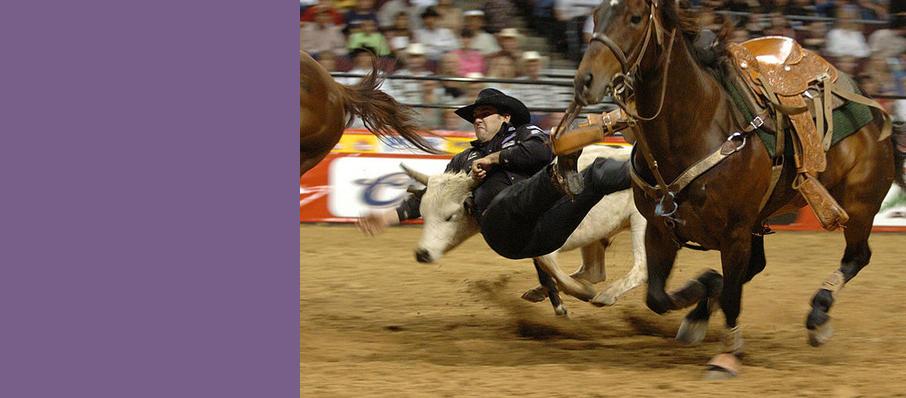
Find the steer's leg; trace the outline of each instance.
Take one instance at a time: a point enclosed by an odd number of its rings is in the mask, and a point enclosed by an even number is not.
[[[647,280],[648,273],[646,264],[645,237],[645,231],[647,224],[643,216],[636,211],[630,218],[630,227],[633,251],[633,266],[629,272],[622,278],[616,281],[592,299],[591,303],[598,306],[604,306],[613,305],[617,299],[629,291],[637,287]]]
[[[559,293],[554,280],[544,271],[540,265],[540,258],[534,258],[533,263],[537,273],[540,283],[545,289],[553,307],[556,315],[561,316],[567,316],[567,311],[560,298]]]

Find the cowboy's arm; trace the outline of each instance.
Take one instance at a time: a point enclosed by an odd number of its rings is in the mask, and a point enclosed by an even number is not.
[[[498,163],[504,170],[525,173],[533,173],[542,168],[553,160],[553,154],[548,143],[548,139],[547,135],[539,130],[538,132],[531,132],[529,137],[513,145],[498,152]]]

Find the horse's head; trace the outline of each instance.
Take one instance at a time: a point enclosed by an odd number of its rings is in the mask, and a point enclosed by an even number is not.
[[[600,102],[605,95],[612,95],[618,100],[626,101],[632,94],[633,82],[641,67],[650,67],[642,64],[647,52],[669,45],[666,41],[673,37],[665,37],[665,30],[659,10],[662,6],[674,6],[666,3],[674,0],[603,0],[593,13],[594,25],[593,35],[577,71],[575,79],[575,94],[577,102],[582,106]]]
[[[479,231],[478,225],[475,219],[468,213],[469,207],[467,203],[476,184],[475,180],[465,173],[447,173],[430,176],[414,171],[404,166],[404,170],[412,177],[427,187],[421,199],[420,212],[424,222],[420,241],[415,251],[417,262],[428,263],[436,261],[448,252]]]

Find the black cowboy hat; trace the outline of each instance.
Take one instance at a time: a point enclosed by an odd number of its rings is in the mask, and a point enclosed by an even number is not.
[[[496,89],[488,88],[480,91],[475,103],[457,109],[455,113],[470,123],[475,123],[474,112],[475,108],[484,105],[494,106],[500,113],[507,113],[511,115],[510,124],[517,127],[530,122],[531,116],[526,106],[519,100],[513,97],[507,95]]]

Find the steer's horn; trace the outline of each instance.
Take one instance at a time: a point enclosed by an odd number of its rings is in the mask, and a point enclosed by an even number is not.
[[[425,174],[411,169],[403,163],[400,163],[400,167],[411,177],[420,183],[427,186],[428,182],[428,176]]]

